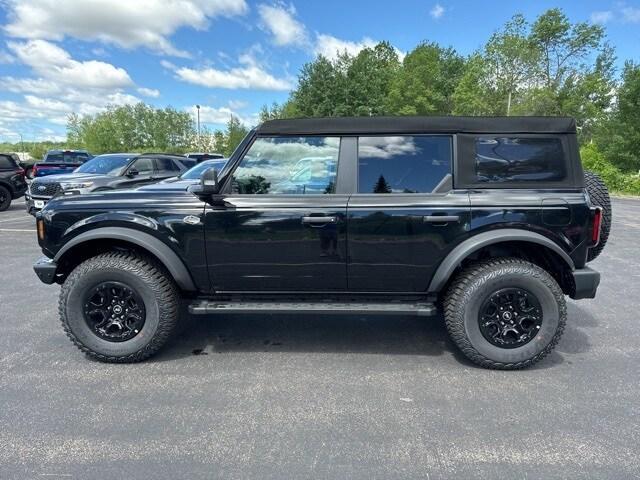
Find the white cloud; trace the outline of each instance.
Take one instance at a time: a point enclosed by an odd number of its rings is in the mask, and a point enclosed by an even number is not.
[[[351,55],[356,55],[365,48],[373,48],[378,42],[368,37],[363,38],[360,42],[355,42],[339,39],[333,36],[326,34],[318,34],[316,39],[315,52],[318,55],[322,55],[330,59],[334,59],[340,54],[345,52]]]
[[[108,63],[92,60],[82,62],[72,59],[68,52],[52,43],[42,40],[32,40],[23,43],[9,42],[9,47],[21,62],[30,67],[44,78],[50,79],[56,83],[68,84],[77,87],[104,88],[123,88],[133,85],[133,82],[125,70]]]
[[[165,68],[166,69],[173,70],[177,69],[177,66],[171,62],[163,59],[163,60],[160,61],[161,66]]]
[[[591,22],[593,23],[604,24],[612,20],[613,18],[613,12],[611,11],[596,11],[591,13],[590,18]]]
[[[244,124],[250,126],[257,124],[258,120],[258,114],[249,115],[245,115],[234,109],[231,102],[229,102],[229,106],[215,107],[205,105],[201,105],[200,112],[200,118],[202,123],[207,123],[221,125],[226,124],[232,116],[237,117]],[[189,107],[184,110],[191,112],[193,108]]]
[[[439,19],[442,17],[445,12],[445,8],[437,2],[430,11],[430,15],[435,19]]]
[[[66,125],[68,115],[75,112],[81,115],[93,115],[103,110],[109,105],[119,105],[137,103],[141,99],[124,91],[135,86],[132,80],[125,70],[108,63],[93,60],[83,61],[74,60],[67,51],[52,43],[42,40],[31,40],[24,42],[9,42],[8,46],[15,55],[16,60],[30,68],[38,76],[34,78],[19,78],[11,76],[1,77],[0,81],[6,91],[23,95],[21,100],[0,102],[0,117],[6,122],[20,124],[22,129],[30,130],[39,122],[47,122],[58,125]],[[140,89],[152,94],[156,91],[148,89]]]
[[[254,57],[251,51],[240,56],[239,60],[240,66],[224,70],[211,67],[199,69],[184,67],[174,68],[176,78],[185,82],[212,88],[239,89],[247,89],[281,91],[286,91],[291,89],[293,85],[289,79],[277,78],[266,71]]]
[[[629,6],[622,8],[623,19],[628,22],[633,23],[640,23],[640,8],[628,7]]]
[[[19,38],[61,40],[66,36],[87,40],[98,41],[126,48],[146,47],[161,53],[179,56],[188,56],[187,52],[178,49],[171,44],[169,38],[178,28],[187,27],[203,30],[207,28],[211,19],[222,16],[230,17],[244,14],[249,10],[245,0],[153,0],[135,1],[108,0],[7,0],[9,22],[4,31],[10,36]]]
[[[286,6],[281,4],[271,6],[264,4],[258,5],[258,10],[260,17],[265,29],[269,31],[273,36],[273,42],[279,46],[295,45],[302,46],[308,44],[308,38],[305,26],[295,18],[295,9],[293,5]]]
[[[137,92],[142,95],[147,97],[156,98],[160,96],[160,91],[156,89],[154,89],[141,87],[137,89]]]

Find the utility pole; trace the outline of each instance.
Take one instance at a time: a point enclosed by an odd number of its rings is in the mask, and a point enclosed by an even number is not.
[[[201,140],[200,119],[200,105],[198,104],[196,105],[197,113],[197,136],[198,150],[201,151]]]

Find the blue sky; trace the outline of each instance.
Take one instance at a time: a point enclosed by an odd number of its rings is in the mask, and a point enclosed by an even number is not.
[[[295,1],[203,0],[0,0],[0,141],[16,141],[20,132],[26,140],[63,138],[68,113],[95,114],[109,105],[142,101],[161,107],[169,105],[195,113],[194,104],[200,104],[202,121],[213,129],[221,126],[232,113],[252,125],[262,104],[285,100],[301,66],[320,53],[330,56],[345,49],[353,53],[378,41],[387,39],[402,53],[410,50],[423,40],[435,41],[467,55],[482,46],[490,35],[518,11],[531,20],[548,8],[561,7],[572,21],[593,21],[606,25],[608,41],[616,47],[619,67],[625,59],[640,61],[640,2],[598,1],[563,2],[539,1],[481,1],[353,0]]]

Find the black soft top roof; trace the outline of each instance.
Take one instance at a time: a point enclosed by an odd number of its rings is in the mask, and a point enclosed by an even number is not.
[[[528,116],[496,117],[434,116],[396,116],[394,117],[354,117],[308,118],[273,120],[265,122],[256,129],[257,134],[270,135],[306,134],[339,134],[343,135],[356,134],[447,133],[477,133],[481,134],[498,133],[576,133],[575,119],[568,117],[538,117]]]

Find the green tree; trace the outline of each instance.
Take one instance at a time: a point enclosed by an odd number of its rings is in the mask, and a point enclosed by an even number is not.
[[[629,61],[625,65],[622,75],[622,80],[617,91],[617,101],[609,119],[603,123],[596,136],[596,143],[605,156],[613,165],[626,172],[638,173],[640,169],[640,65]]]
[[[383,175],[380,175],[379,179],[377,181],[374,186],[373,191],[373,193],[392,193],[392,191]]]
[[[407,55],[403,62],[403,66],[394,78],[390,90],[388,101],[388,109],[391,113],[399,115],[427,115],[450,114],[453,110],[453,95],[457,85],[464,72],[464,60],[453,48],[444,48],[434,43],[422,43]]]
[[[248,133],[248,129],[243,125],[237,117],[231,116],[227,124],[227,129],[225,134],[225,138],[223,154],[227,157],[231,155],[236,148]]]

